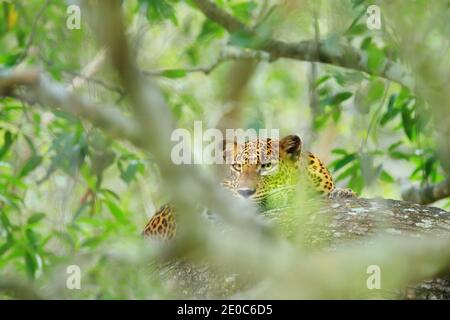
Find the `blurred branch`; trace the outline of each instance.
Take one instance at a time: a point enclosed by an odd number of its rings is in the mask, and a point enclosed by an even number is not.
[[[96,84],[102,87],[107,90],[115,92],[120,95],[119,99],[121,100],[125,97],[125,93],[122,87],[112,84],[108,83],[105,81],[101,79],[91,76],[85,75],[82,73],[72,71],[68,70],[64,70],[63,72],[69,74],[74,75],[75,77],[72,82],[72,84],[68,86],[68,90],[72,90],[81,86],[85,83],[87,82],[91,82]]]
[[[37,293],[35,289],[30,285],[18,280],[0,280],[0,292],[6,293],[9,296],[16,299],[25,300],[38,300],[45,299],[41,295]]]
[[[270,55],[264,52],[252,50],[234,50],[230,48],[223,49],[216,61],[209,65],[178,69],[168,69],[153,71],[142,71],[143,75],[154,76],[163,76],[168,73],[181,70],[187,73],[194,73],[199,72],[208,75],[223,63],[229,61],[249,60],[264,61],[269,61]]]
[[[100,69],[104,63],[106,58],[106,53],[107,49],[101,49],[95,56],[80,72],[74,71],[68,68],[61,68],[61,72],[74,76],[72,80],[71,84],[67,85],[67,90],[72,91],[81,87],[87,82],[91,82],[97,84],[101,86],[107,90],[116,92],[119,96],[118,102],[120,101],[125,97],[125,93],[122,87],[112,84],[108,83],[101,79],[94,77],[94,76]],[[52,67],[53,63],[43,56],[40,51],[40,58],[48,67]]]
[[[228,71],[227,78],[227,83],[230,84],[223,89],[222,99],[223,103],[226,107],[218,121],[216,126],[223,133],[224,137],[227,129],[239,128],[243,126],[242,111],[242,106],[241,102],[247,87],[257,66],[257,61],[252,59],[247,61],[240,60],[233,63]]]
[[[165,123],[158,114],[153,117],[146,116],[145,128],[154,127],[148,131],[142,129],[143,125],[121,113],[117,107],[109,105],[98,105],[86,97],[71,92],[64,86],[52,80],[48,76],[41,74],[37,71],[20,71],[0,73],[0,96],[18,96],[14,89],[18,87],[25,87],[29,89],[19,97],[30,104],[37,102],[44,106],[57,110],[59,109],[85,119],[89,121],[112,136],[127,140],[140,148],[151,152],[159,162],[161,170],[175,195],[182,194],[180,198],[183,205],[192,201],[193,198],[198,199],[217,213],[221,214],[224,220],[240,228],[252,229],[261,231],[266,230],[266,224],[258,217],[251,214],[251,210],[242,210],[242,204],[231,201],[232,196],[222,192],[218,183],[213,182],[206,173],[191,167],[182,167],[174,165],[170,158],[170,145],[169,140],[172,126],[161,128],[153,123]],[[159,141],[155,137],[166,137],[167,140]],[[166,131],[159,133],[151,130],[156,130]],[[190,193],[185,192],[188,185]],[[159,98],[152,98],[154,103]],[[168,106],[164,113],[169,111]],[[180,181],[187,181],[181,184]],[[150,139],[146,137],[154,137]]]
[[[16,96],[19,85],[25,88],[26,101],[35,101],[52,108],[58,108],[91,121],[95,125],[113,135],[128,140],[144,150],[151,152],[160,169],[166,185],[174,196],[175,203],[181,205],[180,223],[186,226],[183,241],[178,240],[178,253],[185,254],[184,249],[189,249],[195,253],[206,253],[209,260],[229,269],[250,270],[254,275],[270,276],[272,280],[269,294],[292,297],[341,297],[351,292],[366,290],[366,266],[374,264],[379,264],[392,287],[396,287],[437,274],[450,264],[449,239],[396,239],[375,240],[371,248],[366,244],[337,251],[305,254],[296,246],[288,242],[269,239],[263,231],[265,224],[234,198],[221,190],[216,183],[203,171],[194,166],[175,166],[170,157],[171,146],[170,137],[175,125],[170,114],[170,110],[157,86],[139,71],[133,59],[125,35],[120,3],[116,1],[98,1],[92,11],[94,29],[100,42],[110,48],[108,54],[119,75],[132,107],[134,118],[125,117],[115,106],[100,106],[87,98],[73,93],[63,86],[36,71],[5,73],[0,74],[0,95]],[[213,232],[201,224],[194,208],[197,202],[205,205],[235,227],[229,237],[219,232]],[[240,24],[231,21],[225,24],[233,29]],[[209,232],[206,242],[197,235]],[[351,223],[346,219],[342,219],[348,228]],[[373,211],[380,212],[380,205]],[[212,3],[196,0],[197,3]],[[227,18],[227,14],[218,16]]]
[[[184,214],[180,216],[180,223],[186,220],[186,225],[194,225],[199,217],[189,213],[199,201],[216,212],[227,222],[242,230],[253,230],[256,235],[268,230],[265,222],[241,202],[234,201],[232,195],[224,194],[219,184],[206,173],[193,166],[176,166],[170,158],[171,150],[170,137],[175,126],[162,94],[156,86],[142,75],[131,58],[125,35],[119,2],[105,0],[92,10],[86,10],[95,14],[93,24],[100,42],[106,44],[111,61],[119,73],[122,84],[133,106],[134,120],[124,116],[117,107],[98,105],[86,97],[76,94],[37,71],[23,72],[5,72],[0,75],[0,95],[17,97],[18,93],[14,89],[20,86],[26,87],[22,100],[32,103],[36,102],[49,107],[62,110],[86,119],[113,136],[127,140],[144,150],[150,151],[159,165],[166,186],[170,186],[170,190],[174,197],[175,204],[180,204]],[[203,228],[185,228],[186,232],[191,232],[191,240],[199,240],[192,233]]]
[[[373,294],[366,286],[367,275],[366,270],[368,266],[376,264],[383,272],[383,290],[395,290],[424,279],[429,279],[448,270],[450,263],[450,253],[447,249],[450,243],[448,239],[419,239],[411,237],[385,237],[374,239],[372,245],[341,247],[332,252],[316,252],[310,255],[301,254],[295,246],[273,245],[263,242],[256,244],[252,241],[246,242],[246,246],[236,246],[231,239],[214,239],[221,242],[214,245],[221,247],[221,251],[211,253],[217,261],[230,268],[239,266],[243,270],[251,270],[256,274],[264,274],[276,280],[263,294],[263,298],[288,299],[294,297],[298,299],[304,298],[313,299],[353,297],[366,298]],[[231,261],[225,261],[232,256],[236,257]]]
[[[13,91],[17,86],[24,85],[31,85],[35,84],[38,78],[39,74],[37,71],[30,71],[18,72],[10,73],[9,71],[1,70],[0,73],[0,97],[3,96],[11,95]]]
[[[96,14],[92,17],[91,24],[100,43],[109,48],[108,52],[111,62],[118,72],[121,80],[132,105],[136,122],[142,130],[142,135],[145,139],[145,149],[151,152],[161,171],[165,184],[174,196],[174,202],[179,208],[183,208],[183,215],[179,215],[180,223],[194,227],[185,229],[191,236],[189,240],[193,241],[198,240],[201,228],[196,228],[199,216],[195,213],[196,200],[217,213],[226,221],[239,229],[252,230],[258,234],[266,230],[263,221],[240,203],[230,204],[233,197],[222,192],[220,185],[205,172],[194,166],[176,166],[171,159],[171,147],[170,138],[175,127],[169,108],[162,93],[153,82],[142,74],[136,64],[127,41],[120,3],[113,1],[103,1],[92,7],[92,12]]]
[[[309,101],[312,115],[311,116],[311,128],[312,140],[315,140],[316,131],[315,127],[315,123],[316,119],[320,112],[319,96],[317,90],[316,86],[317,76],[317,63],[311,61],[310,66],[310,70],[308,80]],[[319,49],[318,45],[320,40],[320,33],[318,19],[318,9],[314,6],[313,14],[314,40],[316,44],[316,51],[317,57],[319,54]]]
[[[402,198],[406,201],[412,201],[412,202],[425,205],[425,204],[429,204],[442,199],[446,198],[450,196],[450,177],[440,183],[432,185],[427,185],[423,187],[411,187],[402,192]]]
[[[87,80],[91,79],[91,77],[97,73],[104,62],[105,61],[106,49],[102,49],[102,50],[98,52],[94,58],[84,67],[80,74],[76,74],[78,75],[73,79],[71,84],[68,89],[72,90],[81,87],[86,81]]]
[[[250,28],[225,11],[221,9],[214,3],[208,0],[194,0],[201,11],[211,20],[222,26],[231,33],[240,32],[252,37],[256,40],[253,49],[259,49],[268,52],[273,59],[280,58],[289,58],[298,60],[323,63],[361,71],[388,79],[392,80],[405,86],[411,88],[414,86],[413,80],[404,66],[394,61],[387,59],[384,60],[382,66],[377,70],[371,70],[368,65],[368,59],[367,55],[346,44],[331,45],[322,40],[317,44],[315,40],[309,40],[293,43],[289,43],[284,41],[271,39],[261,34],[256,30]]]
[[[0,96],[17,96],[13,91],[16,87],[25,86],[28,90],[22,95],[19,94],[21,98],[29,103],[38,103],[56,110],[60,109],[64,111],[86,119],[106,131],[112,136],[126,139],[137,145],[143,145],[140,133],[135,124],[132,120],[126,117],[116,108],[112,106],[97,105],[89,99],[71,92],[62,85],[50,79],[49,77],[35,70],[33,71],[25,71],[5,72],[0,75]]]

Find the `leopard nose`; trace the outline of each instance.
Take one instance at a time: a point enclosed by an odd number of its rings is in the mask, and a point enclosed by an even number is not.
[[[256,189],[246,188],[240,188],[238,191],[239,194],[244,197],[247,198],[251,196],[255,193]]]

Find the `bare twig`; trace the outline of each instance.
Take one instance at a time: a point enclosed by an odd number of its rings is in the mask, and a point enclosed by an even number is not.
[[[24,50],[21,55],[16,61],[17,66],[19,64],[26,58],[33,43],[37,28],[39,21],[41,18],[46,9],[50,3],[51,0],[46,0],[42,6],[37,13],[32,25],[31,32],[27,42],[25,46]]]
[[[88,76],[84,75],[81,73],[68,70],[65,70],[62,72],[70,74],[75,75],[77,79],[85,81],[90,82],[97,84],[101,86],[105,89],[111,91],[113,91],[120,95],[121,98],[125,96],[125,93],[123,88],[117,85],[111,84],[101,79],[92,76]],[[75,87],[79,87],[81,84],[77,80],[77,82],[76,86],[73,86],[74,82],[74,80],[71,85],[67,88],[72,91]]]
[[[234,50],[230,48],[225,48],[220,54],[216,61],[209,65],[203,66],[192,67],[179,69],[166,69],[154,71],[142,71],[143,74],[149,76],[163,76],[171,72],[180,70],[186,73],[204,73],[206,76],[212,72],[223,63],[229,61],[249,60],[264,61],[270,61],[270,55],[264,52],[252,50]]]

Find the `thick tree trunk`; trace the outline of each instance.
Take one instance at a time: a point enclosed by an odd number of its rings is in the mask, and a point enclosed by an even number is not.
[[[450,233],[450,213],[439,208],[424,206],[408,202],[393,200],[356,198],[358,199],[343,199],[327,201],[325,206],[305,222],[313,226],[311,234],[305,237],[307,244],[316,247],[321,247],[325,250],[333,250],[343,245],[368,242],[376,235],[406,235],[419,237],[429,235],[436,237],[448,237]],[[185,262],[176,262],[160,269],[161,275],[168,280],[179,294],[180,298],[234,298],[244,297],[251,298],[251,289],[254,284],[249,283],[242,277],[236,274],[221,274],[204,265],[200,266]],[[424,281],[418,284],[412,284],[395,292],[390,292],[384,297],[400,299],[450,299],[450,278],[443,277]]]

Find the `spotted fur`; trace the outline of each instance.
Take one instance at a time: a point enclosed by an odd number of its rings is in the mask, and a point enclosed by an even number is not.
[[[174,237],[176,233],[176,224],[173,211],[175,210],[171,204],[165,204],[155,212],[155,213],[148,222],[144,229],[142,233],[145,236],[164,240],[168,240]]]
[[[335,185],[332,177],[328,170],[324,165],[320,159],[309,151],[302,161],[307,163],[302,166],[306,168],[308,177],[315,187],[316,191],[322,194],[328,194],[335,189]]]

